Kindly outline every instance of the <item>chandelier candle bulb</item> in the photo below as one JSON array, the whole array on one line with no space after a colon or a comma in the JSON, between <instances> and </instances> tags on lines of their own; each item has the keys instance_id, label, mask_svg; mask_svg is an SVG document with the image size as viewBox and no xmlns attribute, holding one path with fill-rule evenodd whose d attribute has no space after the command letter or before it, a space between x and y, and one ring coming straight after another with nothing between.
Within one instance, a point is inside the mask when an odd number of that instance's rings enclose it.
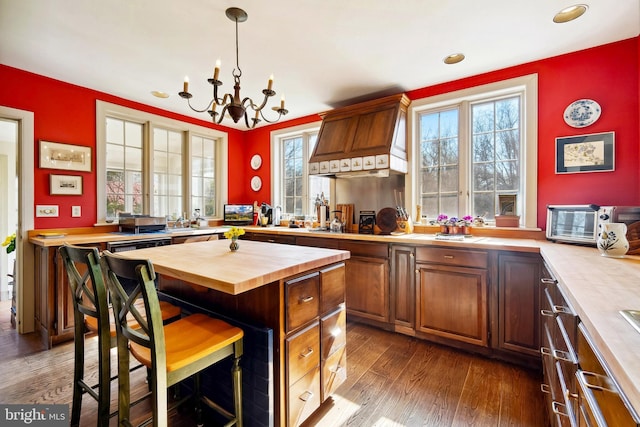
<instances>
[{"instance_id":1,"label":"chandelier candle bulb","mask_svg":"<svg viewBox=\"0 0 640 427\"><path fill-rule=\"evenodd\" d=\"M285 108L285 97L286 96L282 95L281 100L281 104L280 108L283 109Z\"/></svg>"},{"instance_id":2,"label":"chandelier candle bulb","mask_svg":"<svg viewBox=\"0 0 640 427\"><path fill-rule=\"evenodd\" d=\"M273 74L271 74L268 83L267 90L270 91L272 90L272 87L274 78Z\"/></svg>"},{"instance_id":3,"label":"chandelier candle bulb","mask_svg":"<svg viewBox=\"0 0 640 427\"><path fill-rule=\"evenodd\" d=\"M183 92L188 93L189 80L188 76L185 76L183 86Z\"/></svg>"},{"instance_id":4,"label":"chandelier candle bulb","mask_svg":"<svg viewBox=\"0 0 640 427\"><path fill-rule=\"evenodd\" d=\"M218 80L221 63L220 59L216 60L214 71L213 80Z\"/></svg>"}]
</instances>

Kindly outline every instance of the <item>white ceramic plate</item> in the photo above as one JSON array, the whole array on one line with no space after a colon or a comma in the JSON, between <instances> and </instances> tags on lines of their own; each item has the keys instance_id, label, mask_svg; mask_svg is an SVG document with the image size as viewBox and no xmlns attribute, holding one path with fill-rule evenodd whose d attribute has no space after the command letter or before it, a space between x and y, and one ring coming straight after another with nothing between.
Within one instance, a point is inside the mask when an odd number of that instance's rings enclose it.
<instances>
[{"instance_id":1,"label":"white ceramic plate","mask_svg":"<svg viewBox=\"0 0 640 427\"><path fill-rule=\"evenodd\" d=\"M251 180L251 187L253 191L258 191L261 189L262 183L261 178L258 176L254 176Z\"/></svg>"},{"instance_id":2,"label":"white ceramic plate","mask_svg":"<svg viewBox=\"0 0 640 427\"><path fill-rule=\"evenodd\" d=\"M567 124L575 128L582 128L591 125L599 119L601 112L601 107L597 102L589 99L581 99L573 102L564 110L564 119Z\"/></svg>"},{"instance_id":3,"label":"white ceramic plate","mask_svg":"<svg viewBox=\"0 0 640 427\"><path fill-rule=\"evenodd\" d=\"M259 154L255 154L251 159L251 165L252 169L256 170L259 169L262 163L262 160L260 155Z\"/></svg>"}]
</instances>

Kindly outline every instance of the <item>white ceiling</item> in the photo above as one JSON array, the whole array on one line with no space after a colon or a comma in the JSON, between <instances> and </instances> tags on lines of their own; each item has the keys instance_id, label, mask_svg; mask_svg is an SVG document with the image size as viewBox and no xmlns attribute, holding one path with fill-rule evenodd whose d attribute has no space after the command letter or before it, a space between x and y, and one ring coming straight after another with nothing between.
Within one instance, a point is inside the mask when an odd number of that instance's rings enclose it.
<instances>
[{"instance_id":1,"label":"white ceiling","mask_svg":"<svg viewBox=\"0 0 640 427\"><path fill-rule=\"evenodd\" d=\"M235 65L235 24L224 15L228 6L242 7L248 14L248 21L239 24L239 61L243 73L241 95L258 101L271 73L275 75L274 90L278 93L268 105L278 105L281 93L285 95L290 119L324 111L351 102L414 89L637 36L640 31L640 2L636 0L588 0L589 10L578 20L563 24L552 23L553 14L575 2L569 0L234 0L0 0L0 63L175 112L207 120L207 113L193 113L178 95L185 75L189 76L194 105L203 109L211 97L211 87L205 80L211 76L216 58L222 61L221 77L224 92L232 92L232 70ZM467 60L455 65L446 65L441 61L447 54L463 52ZM171 95L167 100L151 96L151 90L162 90ZM222 125L242 128L226 118Z\"/></svg>"}]
</instances>

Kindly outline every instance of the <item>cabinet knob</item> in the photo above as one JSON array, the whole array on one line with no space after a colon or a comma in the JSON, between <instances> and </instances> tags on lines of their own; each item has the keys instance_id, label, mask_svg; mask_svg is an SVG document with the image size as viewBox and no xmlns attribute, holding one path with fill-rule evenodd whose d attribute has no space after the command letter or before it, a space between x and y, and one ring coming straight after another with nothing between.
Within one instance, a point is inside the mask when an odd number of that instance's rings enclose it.
<instances>
[{"instance_id":1,"label":"cabinet knob","mask_svg":"<svg viewBox=\"0 0 640 427\"><path fill-rule=\"evenodd\" d=\"M444 255L443 257L446 259L454 259L454 256L452 255Z\"/></svg>"},{"instance_id":2,"label":"cabinet knob","mask_svg":"<svg viewBox=\"0 0 640 427\"><path fill-rule=\"evenodd\" d=\"M304 353L301 353L301 357L306 358L312 355L314 351L313 348L309 347L308 348Z\"/></svg>"},{"instance_id":3,"label":"cabinet knob","mask_svg":"<svg viewBox=\"0 0 640 427\"><path fill-rule=\"evenodd\" d=\"M312 296L308 296L300 298L300 302L302 303L306 303L311 301L315 298Z\"/></svg>"},{"instance_id":4,"label":"cabinet knob","mask_svg":"<svg viewBox=\"0 0 640 427\"><path fill-rule=\"evenodd\" d=\"M312 398L314 396L313 392L309 391L306 391L300 395L299 398L301 400L305 402L306 402Z\"/></svg>"}]
</instances>

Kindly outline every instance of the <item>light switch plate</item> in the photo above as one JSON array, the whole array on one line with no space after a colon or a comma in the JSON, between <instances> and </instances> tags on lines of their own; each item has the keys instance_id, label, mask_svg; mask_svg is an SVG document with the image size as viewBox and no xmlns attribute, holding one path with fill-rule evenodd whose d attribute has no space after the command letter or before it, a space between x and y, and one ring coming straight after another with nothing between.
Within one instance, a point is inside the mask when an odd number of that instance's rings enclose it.
<instances>
[{"instance_id":1,"label":"light switch plate","mask_svg":"<svg viewBox=\"0 0 640 427\"><path fill-rule=\"evenodd\" d=\"M59 215L59 206L57 205L36 205L36 217L58 217Z\"/></svg>"},{"instance_id":2,"label":"light switch plate","mask_svg":"<svg viewBox=\"0 0 640 427\"><path fill-rule=\"evenodd\" d=\"M74 217L81 217L81 206L72 206L72 211L71 216Z\"/></svg>"}]
</instances>

